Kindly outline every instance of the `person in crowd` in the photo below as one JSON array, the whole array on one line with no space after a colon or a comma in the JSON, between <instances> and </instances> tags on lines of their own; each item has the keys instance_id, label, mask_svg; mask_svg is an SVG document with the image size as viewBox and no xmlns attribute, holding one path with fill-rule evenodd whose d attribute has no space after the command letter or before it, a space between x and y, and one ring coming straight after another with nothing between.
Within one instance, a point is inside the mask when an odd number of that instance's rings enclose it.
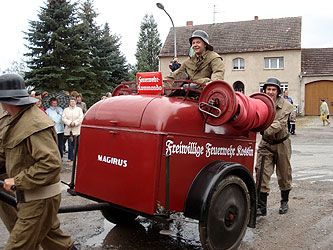
<instances>
[{"instance_id":1,"label":"person in crowd","mask_svg":"<svg viewBox=\"0 0 333 250\"><path fill-rule=\"evenodd\" d=\"M297 116L296 109L295 109L290 113L289 117L290 127L289 133L293 135L295 135L296 124L296 120Z\"/></svg>"},{"instance_id":2,"label":"person in crowd","mask_svg":"<svg viewBox=\"0 0 333 250\"><path fill-rule=\"evenodd\" d=\"M58 99L54 97L52 97L49 102L50 106L46 111L47 115L55 122L55 129L57 134L58 140L58 146L61 157L62 159L63 155L63 151L64 131L64 124L62 120L63 109L62 108L58 106Z\"/></svg>"},{"instance_id":3,"label":"person in crowd","mask_svg":"<svg viewBox=\"0 0 333 250\"><path fill-rule=\"evenodd\" d=\"M50 94L46 91L44 91L41 95L42 99Z\"/></svg>"},{"instance_id":4,"label":"person in crowd","mask_svg":"<svg viewBox=\"0 0 333 250\"><path fill-rule=\"evenodd\" d=\"M325 122L328 124L326 125L330 125L330 122L328 121L329 117L329 109L328 105L325 100L326 99L321 99L320 114L320 119L322 120L323 124L323 126L325 126Z\"/></svg>"},{"instance_id":5,"label":"person in crowd","mask_svg":"<svg viewBox=\"0 0 333 250\"><path fill-rule=\"evenodd\" d=\"M195 30L189 40L190 44L195 53L180 66L180 68L175 71L165 78L167 80L171 80L184 79L184 74L188 81L189 80L203 84L202 86L198 86L194 84L190 84L190 88L197 88L201 89L207 84L215 80L224 80L224 66L222 57L220 55L213 51L213 46L209 44L209 39L208 35L205 31L201 30ZM174 87L180 83L174 82L163 83L165 87Z\"/></svg>"},{"instance_id":6,"label":"person in crowd","mask_svg":"<svg viewBox=\"0 0 333 250\"><path fill-rule=\"evenodd\" d=\"M76 99L77 103L76 101L76 106L81 108L83 112L84 115L87 111L86 103L82 101L82 94L80 93L78 93L77 97L76 95Z\"/></svg>"},{"instance_id":7,"label":"person in crowd","mask_svg":"<svg viewBox=\"0 0 333 250\"><path fill-rule=\"evenodd\" d=\"M0 201L0 217L9 232L11 232L14 227L15 224L17 219L17 210L12 206L1 200ZM10 115L4 110L3 109L1 103L0 104L0 142L2 139L2 132L5 125L8 121L10 117ZM0 168L0 180L3 181L8 178L5 167L1 167L3 168ZM6 192L7 194L12 196L15 197L13 193L11 192L7 192L1 185L0 187L0 191Z\"/></svg>"},{"instance_id":8,"label":"person in crowd","mask_svg":"<svg viewBox=\"0 0 333 250\"><path fill-rule=\"evenodd\" d=\"M112 93L111 92L107 92L106 94L106 98L108 98L112 97Z\"/></svg>"},{"instance_id":9,"label":"person in crowd","mask_svg":"<svg viewBox=\"0 0 333 250\"><path fill-rule=\"evenodd\" d=\"M278 180L278 184L281 192L281 197L279 213L282 214L287 213L288 209L289 193L291 189L292 179L292 170L290 162L291 154L291 143L287 127L287 121L290 113L294 108L292 104L280 96L281 92L281 82L276 78L268 78L263 87L265 93L273 99L276 107L276 113L275 118L271 125L262 133L262 139L258 147L257 156L257 160L255 168L256 172L256 180L257 188L260 192L258 199L258 204L257 215L262 216L266 216L267 212L267 197L270 191L269 184L270 179L275 167Z\"/></svg>"},{"instance_id":10,"label":"person in crowd","mask_svg":"<svg viewBox=\"0 0 333 250\"><path fill-rule=\"evenodd\" d=\"M72 91L70 95L71 96L75 98L77 97L79 93L76 91Z\"/></svg>"},{"instance_id":11,"label":"person in crowd","mask_svg":"<svg viewBox=\"0 0 333 250\"><path fill-rule=\"evenodd\" d=\"M38 96L42 97L42 95L40 91L36 91L35 94L34 98L35 97L39 97Z\"/></svg>"},{"instance_id":12,"label":"person in crowd","mask_svg":"<svg viewBox=\"0 0 333 250\"><path fill-rule=\"evenodd\" d=\"M36 106L46 114L47 114L45 110L41 107L42 103L42 99L41 96L36 96L34 97L38 100L37 101L35 104Z\"/></svg>"},{"instance_id":13,"label":"person in crowd","mask_svg":"<svg viewBox=\"0 0 333 250\"><path fill-rule=\"evenodd\" d=\"M288 94L288 90L287 89L283 91L283 93L282 97L287 100L292 104L293 104L293 100L292 99Z\"/></svg>"},{"instance_id":14,"label":"person in crowd","mask_svg":"<svg viewBox=\"0 0 333 250\"><path fill-rule=\"evenodd\" d=\"M0 145L0 170L5 166L8 177L4 181L3 188L8 192L12 192L16 188L17 203L17 219L7 242L6 249L36 249L40 244L43 249L76 249L71 238L60 230L60 224L57 214L61 199L60 173L62 164L58 150L56 133L54 129L54 122L46 116L40 110L35 104L37 99L29 97L27 90L25 88L23 78L15 74L5 74L0 77L0 102L5 110L12 116L3 130L2 137L2 142Z\"/></svg>"},{"instance_id":15,"label":"person in crowd","mask_svg":"<svg viewBox=\"0 0 333 250\"><path fill-rule=\"evenodd\" d=\"M74 161L73 160L74 156L74 144L76 140L79 140L80 130L81 125L83 120L83 113L82 109L76 106L76 98L74 97L70 97L70 100L69 107L64 109L63 116L62 114L62 119L65 125L64 135L68 138L68 162Z\"/></svg>"},{"instance_id":16,"label":"person in crowd","mask_svg":"<svg viewBox=\"0 0 333 250\"><path fill-rule=\"evenodd\" d=\"M181 64L179 62L177 57L174 57L172 61L170 61L169 67L171 71L172 72L173 72L179 68L180 68Z\"/></svg>"}]
</instances>

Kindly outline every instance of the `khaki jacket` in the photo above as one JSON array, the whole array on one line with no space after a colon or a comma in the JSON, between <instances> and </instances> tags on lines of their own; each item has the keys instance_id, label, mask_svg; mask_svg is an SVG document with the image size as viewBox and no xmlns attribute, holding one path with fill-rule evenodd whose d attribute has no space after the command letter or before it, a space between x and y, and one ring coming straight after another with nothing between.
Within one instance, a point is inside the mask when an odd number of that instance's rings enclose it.
<instances>
[{"instance_id":1,"label":"khaki jacket","mask_svg":"<svg viewBox=\"0 0 333 250\"><path fill-rule=\"evenodd\" d=\"M3 108L0 102L0 145L2 141L2 135L3 129L8 121L10 117L10 115L4 110L3 109ZM4 173L5 172L4 169L1 169L2 168L5 168L5 166L1 167L0 167L0 173Z\"/></svg>"},{"instance_id":2,"label":"khaki jacket","mask_svg":"<svg viewBox=\"0 0 333 250\"><path fill-rule=\"evenodd\" d=\"M179 69L175 71L164 79L168 80L172 80L177 79L177 76L185 72L188 76L188 80L200 83L207 83L216 80L224 80L224 66L222 57L214 51L207 50L202 56L198 57L195 54L184 62Z\"/></svg>"},{"instance_id":3,"label":"khaki jacket","mask_svg":"<svg viewBox=\"0 0 333 250\"><path fill-rule=\"evenodd\" d=\"M292 104L290 104L288 100L280 97L278 97L278 99L276 103L276 113L274 121L272 123L264 132L263 138L270 140L279 140L283 138L288 135L288 132L287 123L289 115L292 111L294 108Z\"/></svg>"},{"instance_id":4,"label":"khaki jacket","mask_svg":"<svg viewBox=\"0 0 333 250\"><path fill-rule=\"evenodd\" d=\"M57 143L57 135L54 129L54 122L50 119L35 105L29 105L24 108L12 117L11 117L3 131L3 138L0 147L0 168L6 165L6 170L9 177L13 178L16 186L18 190L33 190L39 187L56 183L60 181L61 161Z\"/></svg>"},{"instance_id":5,"label":"khaki jacket","mask_svg":"<svg viewBox=\"0 0 333 250\"><path fill-rule=\"evenodd\" d=\"M81 108L83 112L84 115L87 111L87 108L86 103L82 102L78 103L76 103L76 106Z\"/></svg>"},{"instance_id":6,"label":"khaki jacket","mask_svg":"<svg viewBox=\"0 0 333 250\"><path fill-rule=\"evenodd\" d=\"M7 122L10 117L10 116L3 108L0 102L0 139L1 137L3 128L4 128Z\"/></svg>"}]
</instances>

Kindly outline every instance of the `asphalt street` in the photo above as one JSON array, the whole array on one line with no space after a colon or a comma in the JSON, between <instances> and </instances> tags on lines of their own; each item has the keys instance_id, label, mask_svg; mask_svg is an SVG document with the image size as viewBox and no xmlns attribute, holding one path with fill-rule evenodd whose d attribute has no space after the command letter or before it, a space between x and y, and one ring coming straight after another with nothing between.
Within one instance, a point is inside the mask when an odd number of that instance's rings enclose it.
<instances>
[{"instance_id":1,"label":"asphalt street","mask_svg":"<svg viewBox=\"0 0 333 250\"><path fill-rule=\"evenodd\" d=\"M277 213L279 202L279 192L276 181L276 177L274 174L271 181L272 189L269 201L268 216L264 220L258 221L256 229L248 229L240 249L333 249L333 225L332 212L333 200L332 194L333 184L333 125L323 127L318 117L299 117L296 126L296 135L291 135L292 145L293 190L291 196L291 208L287 215L282 216ZM99 211L65 214L59 214L63 231L71 235L80 249L198 249L202 249L198 232L198 222L179 215L170 227L174 234L168 236L160 234L160 230L166 228L162 224L156 223L144 218L139 217L134 225L123 227L115 225L105 220ZM69 195L66 191L67 187L63 184L62 205L84 204L92 202L82 198ZM4 249L9 234L0 221L0 249ZM64 168L62 172L62 180L70 182L71 166L66 163L66 158L64 158ZM287 223L296 227L283 228Z\"/></svg>"}]
</instances>

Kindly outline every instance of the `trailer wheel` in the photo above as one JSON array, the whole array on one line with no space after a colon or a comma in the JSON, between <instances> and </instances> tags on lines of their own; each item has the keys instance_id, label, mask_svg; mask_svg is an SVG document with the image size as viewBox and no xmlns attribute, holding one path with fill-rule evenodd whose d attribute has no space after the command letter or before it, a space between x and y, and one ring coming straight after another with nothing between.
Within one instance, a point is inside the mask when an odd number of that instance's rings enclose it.
<instances>
[{"instance_id":1,"label":"trailer wheel","mask_svg":"<svg viewBox=\"0 0 333 250\"><path fill-rule=\"evenodd\" d=\"M123 210L111 207L110 208L102 209L101 212L102 214L109 222L120 225L121 224L128 224L132 222L136 219L137 215L133 213L127 212Z\"/></svg>"},{"instance_id":2,"label":"trailer wheel","mask_svg":"<svg viewBox=\"0 0 333 250\"><path fill-rule=\"evenodd\" d=\"M246 231L246 228L249 222L250 212L250 196L246 184L237 176L230 175L220 181L215 187L212 195L208 203L208 208L203 220L199 222L200 238L202 245L206 250L227 249L237 249L241 242Z\"/></svg>"}]
</instances>

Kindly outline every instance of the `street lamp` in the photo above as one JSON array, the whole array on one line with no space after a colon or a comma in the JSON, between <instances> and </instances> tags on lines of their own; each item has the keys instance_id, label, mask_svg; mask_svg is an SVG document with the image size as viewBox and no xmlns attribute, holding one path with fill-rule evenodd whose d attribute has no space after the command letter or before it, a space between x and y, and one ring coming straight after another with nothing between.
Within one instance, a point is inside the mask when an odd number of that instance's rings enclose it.
<instances>
[{"instance_id":1,"label":"street lamp","mask_svg":"<svg viewBox=\"0 0 333 250\"><path fill-rule=\"evenodd\" d=\"M174 32L174 57L177 57L176 41L176 32L175 28L174 23L171 17L165 9L162 3L156 3L156 5L158 8L163 10L169 17L172 23L173 28Z\"/></svg>"}]
</instances>

